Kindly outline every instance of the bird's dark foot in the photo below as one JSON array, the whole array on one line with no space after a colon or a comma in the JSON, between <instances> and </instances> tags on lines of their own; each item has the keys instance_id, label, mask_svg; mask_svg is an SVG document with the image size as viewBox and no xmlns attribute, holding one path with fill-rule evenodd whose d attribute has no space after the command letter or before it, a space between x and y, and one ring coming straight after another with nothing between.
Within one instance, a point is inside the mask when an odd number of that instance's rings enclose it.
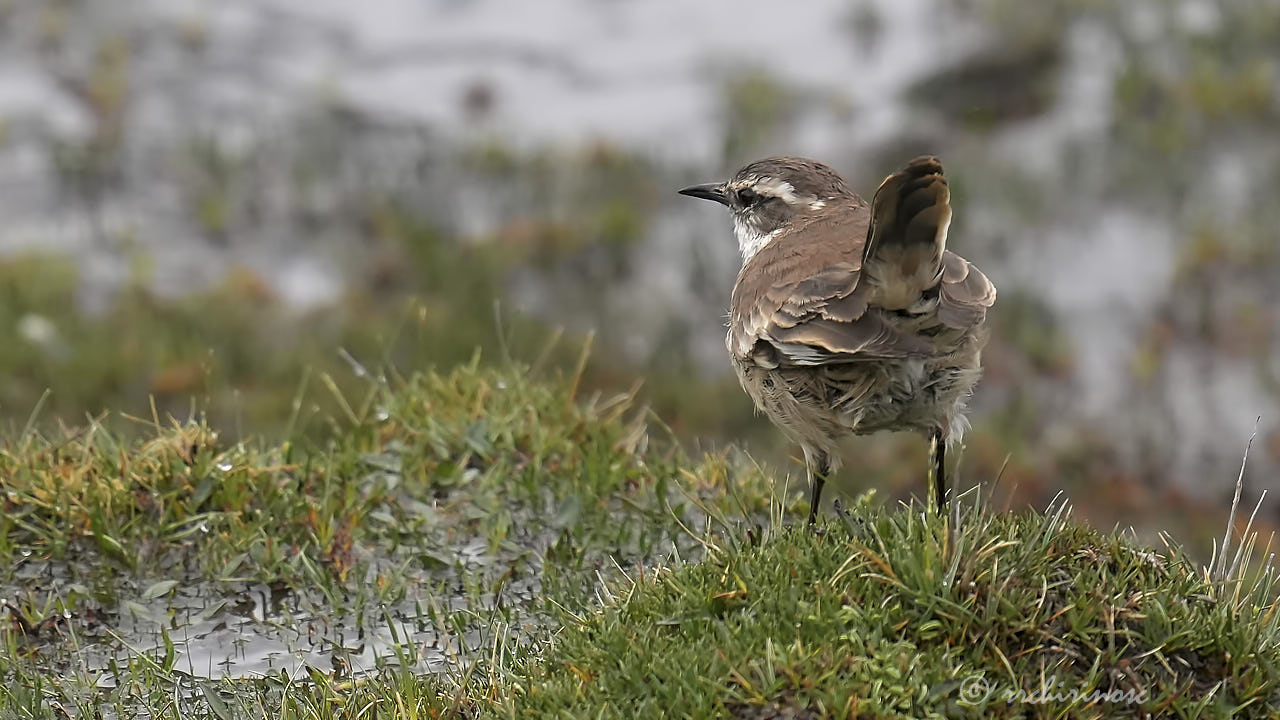
<instances>
[{"instance_id":1,"label":"bird's dark foot","mask_svg":"<svg viewBox=\"0 0 1280 720\"><path fill-rule=\"evenodd\" d=\"M825 453L815 453L817 467L816 471L808 461L809 453L806 452L807 463L811 484L810 509L808 523L811 528L815 525L819 509L821 505L821 495L827 478L830 473L830 466L829 461Z\"/></svg>"},{"instance_id":2,"label":"bird's dark foot","mask_svg":"<svg viewBox=\"0 0 1280 720\"><path fill-rule=\"evenodd\" d=\"M817 523L818 514L816 505L812 505L807 522L807 527L817 535L821 536L825 534L825 529Z\"/></svg>"},{"instance_id":3,"label":"bird's dark foot","mask_svg":"<svg viewBox=\"0 0 1280 720\"><path fill-rule=\"evenodd\" d=\"M941 430L936 430L931 438L931 468L933 500L936 514L945 517L947 509L947 487L945 454L946 448L946 434Z\"/></svg>"}]
</instances>

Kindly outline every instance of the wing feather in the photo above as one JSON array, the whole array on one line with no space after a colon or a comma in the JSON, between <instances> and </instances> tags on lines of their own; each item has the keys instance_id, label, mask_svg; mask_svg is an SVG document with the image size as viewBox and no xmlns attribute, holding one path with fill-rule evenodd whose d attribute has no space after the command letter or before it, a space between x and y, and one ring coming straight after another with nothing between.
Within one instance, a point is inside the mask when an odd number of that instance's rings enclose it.
<instances>
[{"instance_id":1,"label":"wing feather","mask_svg":"<svg viewBox=\"0 0 1280 720\"><path fill-rule=\"evenodd\" d=\"M966 329L981 324L985 319L986 312L994 304L996 297L996 288L978 268L962 258L948 251L944 253L942 281L940 287L937 317L945 325L954 329Z\"/></svg>"},{"instance_id":2,"label":"wing feather","mask_svg":"<svg viewBox=\"0 0 1280 720\"><path fill-rule=\"evenodd\" d=\"M876 359L904 358L928 353L932 348L928 338L904 333L886 322L882 314L873 311L851 322L841 322L820 318L814 318L789 328L771 327L763 340L769 341L792 364L808 366Z\"/></svg>"}]
</instances>

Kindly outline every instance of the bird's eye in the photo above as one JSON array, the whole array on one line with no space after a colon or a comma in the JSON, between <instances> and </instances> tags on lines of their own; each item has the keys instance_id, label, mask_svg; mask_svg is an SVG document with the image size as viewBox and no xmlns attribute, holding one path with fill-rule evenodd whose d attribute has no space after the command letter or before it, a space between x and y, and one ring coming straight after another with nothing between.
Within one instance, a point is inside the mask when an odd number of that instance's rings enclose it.
<instances>
[{"instance_id":1,"label":"bird's eye","mask_svg":"<svg viewBox=\"0 0 1280 720\"><path fill-rule=\"evenodd\" d=\"M749 188L746 188L738 191L737 196L739 203L744 207L748 207L753 205L760 201L761 197L757 192Z\"/></svg>"}]
</instances>

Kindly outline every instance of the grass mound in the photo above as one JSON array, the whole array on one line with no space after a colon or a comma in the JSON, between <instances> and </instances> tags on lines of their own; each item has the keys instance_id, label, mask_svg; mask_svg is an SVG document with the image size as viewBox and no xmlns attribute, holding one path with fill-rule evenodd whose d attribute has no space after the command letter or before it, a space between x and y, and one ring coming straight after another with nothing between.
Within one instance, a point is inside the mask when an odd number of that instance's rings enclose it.
<instances>
[{"instance_id":1,"label":"grass mound","mask_svg":"<svg viewBox=\"0 0 1280 720\"><path fill-rule=\"evenodd\" d=\"M633 577L598 611L565 625L548 656L512 687L520 696L505 707L511 717L635 717L639 716L777 718L1128 717L1276 717L1280 710L1280 622L1266 583L1216 585L1175 548L1158 554L1065 520L1061 509L1046 515L996 516L971 508L960 516L959 527L913 508L890 510L860 509L816 534L803 526L782 530L762 544L713 551L705 561Z\"/></svg>"}]
</instances>

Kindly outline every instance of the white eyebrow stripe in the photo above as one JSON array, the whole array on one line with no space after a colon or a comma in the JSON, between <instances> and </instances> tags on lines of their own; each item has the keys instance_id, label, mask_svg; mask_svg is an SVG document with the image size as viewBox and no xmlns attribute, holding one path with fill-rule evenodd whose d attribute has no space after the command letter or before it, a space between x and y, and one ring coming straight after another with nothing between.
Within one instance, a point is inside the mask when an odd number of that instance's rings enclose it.
<instances>
[{"instance_id":1,"label":"white eyebrow stripe","mask_svg":"<svg viewBox=\"0 0 1280 720\"><path fill-rule=\"evenodd\" d=\"M759 193L765 195L770 195L779 198L792 205L798 203L800 199L796 192L794 187L789 182L768 177L761 177L754 184L754 189Z\"/></svg>"}]
</instances>

